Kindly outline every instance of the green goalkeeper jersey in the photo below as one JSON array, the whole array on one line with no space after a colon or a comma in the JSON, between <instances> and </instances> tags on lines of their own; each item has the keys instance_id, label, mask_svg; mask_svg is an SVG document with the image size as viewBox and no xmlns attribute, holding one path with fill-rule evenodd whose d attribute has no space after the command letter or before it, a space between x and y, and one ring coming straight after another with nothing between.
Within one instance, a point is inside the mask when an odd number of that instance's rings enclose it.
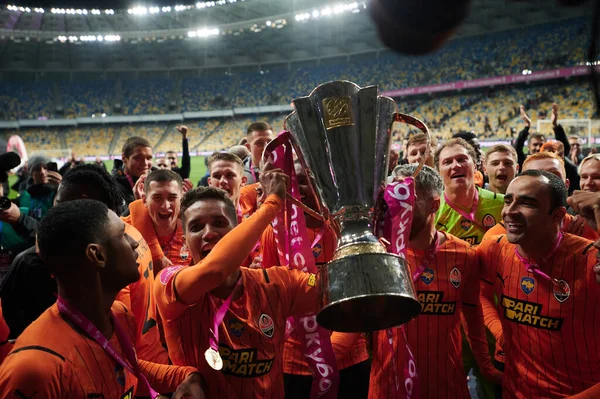
<instances>
[{"instance_id":1,"label":"green goalkeeper jersey","mask_svg":"<svg viewBox=\"0 0 600 399\"><path fill-rule=\"evenodd\" d=\"M503 205L505 196L477 187L479 198L473 221L462 215L451 207L442 195L440 208L436 215L436 229L449 233L473 245L477 245L481 242L485 232L497 223L501 221L501 212ZM469 212L463 212L468 214Z\"/></svg>"}]
</instances>

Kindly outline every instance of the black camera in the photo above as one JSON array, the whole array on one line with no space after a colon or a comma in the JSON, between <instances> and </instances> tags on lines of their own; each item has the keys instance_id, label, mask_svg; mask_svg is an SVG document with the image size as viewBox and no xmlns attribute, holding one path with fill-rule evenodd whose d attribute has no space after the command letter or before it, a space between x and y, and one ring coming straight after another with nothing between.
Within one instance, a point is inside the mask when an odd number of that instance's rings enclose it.
<instances>
[{"instance_id":1,"label":"black camera","mask_svg":"<svg viewBox=\"0 0 600 399\"><path fill-rule=\"evenodd\" d=\"M4 211L8 210L11 206L12 203L10 199L9 198L5 196L1 196L0 199L0 211Z\"/></svg>"}]
</instances>

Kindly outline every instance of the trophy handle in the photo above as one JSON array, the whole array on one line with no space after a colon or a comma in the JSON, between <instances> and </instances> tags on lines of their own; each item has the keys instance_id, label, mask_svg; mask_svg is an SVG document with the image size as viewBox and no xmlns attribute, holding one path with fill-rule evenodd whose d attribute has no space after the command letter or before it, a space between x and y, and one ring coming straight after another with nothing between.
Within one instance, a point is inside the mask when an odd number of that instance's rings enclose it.
<instances>
[{"instance_id":1,"label":"trophy handle","mask_svg":"<svg viewBox=\"0 0 600 399\"><path fill-rule=\"evenodd\" d=\"M425 134L427 139L426 152L424 156L419 163L412 177L416 178L422 169L424 165L425 161L430 155L430 151L431 137L429 129L425 123L418 119L409 115L404 114L400 113L395 113L393 118L392 125L390 125L390 133L394 122L398 122L407 124L415 127Z\"/></svg>"},{"instance_id":2,"label":"trophy handle","mask_svg":"<svg viewBox=\"0 0 600 399\"><path fill-rule=\"evenodd\" d=\"M309 169L300 149L300 148L291 132L286 130L277 136L277 137L267 144L263 152L262 161L263 166L267 161L266 154L272 153L279 147L283 145L291 145L294 150L299 161L307 177L308 183L311 193L309 194L315 197L318 209L314 210L299 201L288 192L286 192L286 198L312 217L323 222L328 222L328 217L327 212L324 212L325 209L322 205L314 184L313 185L314 177ZM289 117L289 115L284 122L284 130L286 126L286 122Z\"/></svg>"}]
</instances>

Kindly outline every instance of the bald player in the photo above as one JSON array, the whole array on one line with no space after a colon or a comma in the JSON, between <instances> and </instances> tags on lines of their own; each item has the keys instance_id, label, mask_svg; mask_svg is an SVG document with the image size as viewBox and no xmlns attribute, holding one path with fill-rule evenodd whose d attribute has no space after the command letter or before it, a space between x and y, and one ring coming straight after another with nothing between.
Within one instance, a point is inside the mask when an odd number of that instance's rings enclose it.
<instances>
[{"instance_id":1,"label":"bald player","mask_svg":"<svg viewBox=\"0 0 600 399\"><path fill-rule=\"evenodd\" d=\"M591 398L600 396L600 345L596 337L597 304L600 299L600 287L596 282L594 267L597 262L597 251L589 240L561 232L561 222L566 212L567 189L563 181L553 173L537 170L525 170L508 186L502 216L507 229L507 234L487 239L476 249L484 275L483 281L492 287L499 300L498 309L504 334L504 347L506 354L505 371L503 381L503 398Z\"/></svg>"}]
</instances>

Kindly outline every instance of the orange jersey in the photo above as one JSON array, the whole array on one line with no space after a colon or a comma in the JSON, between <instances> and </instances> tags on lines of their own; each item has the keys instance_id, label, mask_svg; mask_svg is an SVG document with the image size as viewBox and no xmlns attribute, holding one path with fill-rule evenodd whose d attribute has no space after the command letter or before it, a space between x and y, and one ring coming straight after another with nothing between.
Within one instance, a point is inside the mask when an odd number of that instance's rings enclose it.
<instances>
[{"instance_id":1,"label":"orange jersey","mask_svg":"<svg viewBox=\"0 0 600 399\"><path fill-rule=\"evenodd\" d=\"M133 226L126 224L125 228L126 233L134 239L139 245L137 249L140 278L137 282L131 284L119 292L116 299L124 304L131 312L136 321L137 331L137 337L136 346L139 358L149 361L161 364L168 364L169 362L167 351L162 345L160 341L159 330L157 324L157 312L152 290L154 279L154 275L152 258L150 250L146 242L139 231Z\"/></svg>"},{"instance_id":2,"label":"orange jersey","mask_svg":"<svg viewBox=\"0 0 600 399\"><path fill-rule=\"evenodd\" d=\"M406 338L414 355L418 374L420 398L469 398L466 376L463 366L462 354L461 311L469 324L468 336L478 361L491 368L483 324L483 317L479 304L479 269L474 248L456 237L446 233L446 239L440 247L434 259L425 269L415 283L415 287L421 306L421 314L405 325ZM373 333L373 357L371 373L369 399L393 398L394 394L393 384L394 379L392 355L396 357L398 376L403 382L403 370L405 359L405 346L398 344L405 341L401 338L401 329L396 327L393 331L394 337L394 354L391 353L386 331L377 331ZM406 259L411 267L411 273L416 270L425 257L425 251L416 251L409 248ZM401 390L405 390L402 383Z\"/></svg>"},{"instance_id":3,"label":"orange jersey","mask_svg":"<svg viewBox=\"0 0 600 399\"><path fill-rule=\"evenodd\" d=\"M164 255L175 265L189 265L190 259L189 252L187 257L181 257L181 250L183 246L183 231L181 222L178 222L175 233L171 236L161 237L157 237L159 244L160 245Z\"/></svg>"},{"instance_id":4,"label":"orange jersey","mask_svg":"<svg viewBox=\"0 0 600 399\"><path fill-rule=\"evenodd\" d=\"M6 322L2 316L2 309L0 305L0 365L6 356L12 349L13 343L8 341L10 330Z\"/></svg>"},{"instance_id":5,"label":"orange jersey","mask_svg":"<svg viewBox=\"0 0 600 399\"><path fill-rule=\"evenodd\" d=\"M257 207L257 193L256 189L261 183L255 183L241 187L240 191L239 204L239 209L241 209L242 216L244 219L249 217L256 211Z\"/></svg>"},{"instance_id":6,"label":"orange jersey","mask_svg":"<svg viewBox=\"0 0 600 399\"><path fill-rule=\"evenodd\" d=\"M515 254L515 245L509 243L504 235L484 241L477 249L483 272L482 281L491 286L499 300L498 311L502 324L506 358L503 385L503 396L509 398L560 398L577 394L600 382L600 342L597 338L597 307L600 300L600 286L596 281L593 267L596 263L596 252L591 241L565 233L562 243L543 270L552 278L560 279L562 291L549 281L529 271Z\"/></svg>"},{"instance_id":7,"label":"orange jersey","mask_svg":"<svg viewBox=\"0 0 600 399\"><path fill-rule=\"evenodd\" d=\"M506 234L506 230L503 221L501 221L486 232L484 236L484 240L490 238L494 236L502 235ZM586 239L594 241L600 238L597 232L586 223L585 222L583 231L580 236ZM562 222L562 232L568 233L568 229L570 224L576 216L570 214L566 214Z\"/></svg>"},{"instance_id":8,"label":"orange jersey","mask_svg":"<svg viewBox=\"0 0 600 399\"><path fill-rule=\"evenodd\" d=\"M174 289L174 278L182 278L181 269L174 273L167 273L173 269L166 269L155 284L155 294L164 326L170 357L174 364L194 366L200 370L206 382L206 396L212 398L284 398L282 360L284 336L287 317L317 310L317 296L314 275L297 271L290 271L285 266L267 269L255 269L241 268L243 291L242 297L232 301L219 328L219 352L223 360L223 368L220 372L210 368L203 354L209 347L209 338L215 313L224 301L208 293L196 304L189 306L178 302Z\"/></svg>"},{"instance_id":9,"label":"orange jersey","mask_svg":"<svg viewBox=\"0 0 600 399\"><path fill-rule=\"evenodd\" d=\"M12 351L0 368L0 397L13 399L32 398L133 398L138 391L148 393L143 383L139 383L136 377L125 368L118 364L103 348L82 331L68 323L59 312L56 304L48 309L19 336ZM152 387L159 392L172 392L195 368L158 365L140 359L139 364L142 372L148 379ZM136 333L135 321L121 302L115 302L112 311L133 340ZM122 353L121 347L115 333L109 340L118 352Z\"/></svg>"},{"instance_id":10,"label":"orange jersey","mask_svg":"<svg viewBox=\"0 0 600 399\"><path fill-rule=\"evenodd\" d=\"M165 242L167 253L164 252L158 237L157 237L153 222L149 214L147 209L141 200L136 200L129 204L130 215L125 217L120 217L124 222L133 226L140 232L146 241L152 255L153 262L166 256L174 265L189 264L189 260L182 260L180 254L181 247L183 243L182 239L183 233L179 224L178 224L175 236L173 242L169 247L168 243L172 237L165 238ZM161 269L154 268L154 274L157 276Z\"/></svg>"},{"instance_id":11,"label":"orange jersey","mask_svg":"<svg viewBox=\"0 0 600 399\"><path fill-rule=\"evenodd\" d=\"M352 342L345 341L339 350L334 346L338 369L343 369L359 363L363 361L368 360L369 356L366 346L366 340L363 335L357 333L354 337L348 336L339 336L335 332L332 338L332 343L336 341L338 337L342 340L350 338ZM284 350L284 373L298 375L309 375L313 374L303 354L302 341L295 335L291 335L285 343ZM324 264L331 260L334 252L337 247L337 240L331 229L326 229L320 240L311 248L317 265L319 266ZM261 247L262 263L264 268L280 265L274 233L272 226L268 226L263 233L261 240ZM308 243L312 244L319 233L320 229L307 228Z\"/></svg>"}]
</instances>

